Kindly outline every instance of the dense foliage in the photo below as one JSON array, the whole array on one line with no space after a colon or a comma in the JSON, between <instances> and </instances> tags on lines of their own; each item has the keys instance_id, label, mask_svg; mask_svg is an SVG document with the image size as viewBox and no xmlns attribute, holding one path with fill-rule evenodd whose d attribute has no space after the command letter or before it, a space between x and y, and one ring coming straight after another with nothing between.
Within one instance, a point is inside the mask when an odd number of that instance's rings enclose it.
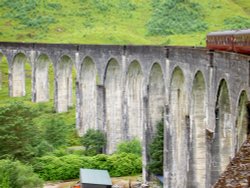
<instances>
[{"instance_id":1,"label":"dense foliage","mask_svg":"<svg viewBox=\"0 0 250 188\"><path fill-rule=\"evenodd\" d=\"M163 156L164 138L164 125L163 121L162 121L157 124L157 130L152 142L149 147L149 154L150 160L148 166L148 168L150 172L155 174L162 175L163 173Z\"/></svg>"},{"instance_id":2,"label":"dense foliage","mask_svg":"<svg viewBox=\"0 0 250 188\"><path fill-rule=\"evenodd\" d=\"M204 16L202 12L202 7L197 3L181 0L163 0L165 1L157 0L153 0L152 7L153 5L153 14L147 25L148 33L151 35L164 35L181 34L185 34L194 32L198 32L207 30L207 25L204 21Z\"/></svg>"},{"instance_id":3,"label":"dense foliage","mask_svg":"<svg viewBox=\"0 0 250 188\"><path fill-rule=\"evenodd\" d=\"M224 20L225 28L226 29L246 29L250 28L250 19L244 17L238 16L233 16L235 17L231 17Z\"/></svg>"},{"instance_id":4,"label":"dense foliage","mask_svg":"<svg viewBox=\"0 0 250 188\"><path fill-rule=\"evenodd\" d=\"M140 141L137 139L133 139L131 140L122 142L117 145L117 153L131 153L136 155L141 156L142 152L142 149Z\"/></svg>"},{"instance_id":5,"label":"dense foliage","mask_svg":"<svg viewBox=\"0 0 250 188\"><path fill-rule=\"evenodd\" d=\"M85 150L85 154L89 156L91 156L102 153L107 141L106 138L105 134L101 131L100 130L88 129L86 133L83 136L81 142L82 140L82 145L84 146Z\"/></svg>"},{"instance_id":6,"label":"dense foliage","mask_svg":"<svg viewBox=\"0 0 250 188\"><path fill-rule=\"evenodd\" d=\"M10 157L21 160L28 160L35 156L36 151L36 147L39 143L39 131L37 127L33 123L32 119L37 116L37 112L22 103L16 102L8 105L9 106L0 107L0 150L1 158Z\"/></svg>"},{"instance_id":7,"label":"dense foliage","mask_svg":"<svg viewBox=\"0 0 250 188\"><path fill-rule=\"evenodd\" d=\"M79 177L79 168L86 168L103 169L108 170L111 176L124 176L137 174L141 172L142 167L141 158L133 154L121 153L119 154L108 155L100 154L92 157L88 156L74 155L67 155L59 157L51 155L52 156L44 156L39 158L35 161L33 165L36 172L45 180L64 180L71 179Z\"/></svg>"},{"instance_id":8,"label":"dense foliage","mask_svg":"<svg viewBox=\"0 0 250 188\"><path fill-rule=\"evenodd\" d=\"M3 188L30 188L43 187L43 182L33 171L32 167L30 166L25 165L18 161L4 160L0 160L0 187Z\"/></svg>"}]
</instances>

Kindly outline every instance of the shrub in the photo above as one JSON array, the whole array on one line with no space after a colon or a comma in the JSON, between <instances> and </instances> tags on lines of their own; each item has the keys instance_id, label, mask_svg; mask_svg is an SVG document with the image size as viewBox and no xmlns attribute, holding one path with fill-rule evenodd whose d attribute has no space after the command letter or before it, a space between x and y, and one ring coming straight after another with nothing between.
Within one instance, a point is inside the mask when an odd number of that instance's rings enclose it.
<instances>
[{"instance_id":1,"label":"shrub","mask_svg":"<svg viewBox=\"0 0 250 188\"><path fill-rule=\"evenodd\" d=\"M137 155L129 153L123 153L119 154L114 154L110 156L109 161L111 163L111 167L109 168L109 172L111 176L118 176L116 177L123 176L134 175L140 173L142 168L142 166L141 157L138 157Z\"/></svg>"},{"instance_id":2,"label":"shrub","mask_svg":"<svg viewBox=\"0 0 250 188\"><path fill-rule=\"evenodd\" d=\"M153 12L152 16L147 24L148 35L164 35L181 34L185 34L193 32L205 31L207 28L207 24L203 20L204 16L202 12L202 7L197 3L181 1L182 0L164 0L160 2L156 0L152 2Z\"/></svg>"},{"instance_id":3,"label":"shrub","mask_svg":"<svg viewBox=\"0 0 250 188\"><path fill-rule=\"evenodd\" d=\"M82 138L82 144L85 148L86 153L85 154L89 156L91 156L102 153L103 149L106 144L106 138L103 132L99 130L89 129L86 133Z\"/></svg>"},{"instance_id":4,"label":"shrub","mask_svg":"<svg viewBox=\"0 0 250 188\"><path fill-rule=\"evenodd\" d=\"M142 149L140 141L137 139L133 139L129 141L125 141L118 144L117 149L117 153L130 153L141 156Z\"/></svg>"},{"instance_id":5,"label":"shrub","mask_svg":"<svg viewBox=\"0 0 250 188\"><path fill-rule=\"evenodd\" d=\"M72 154L59 157L53 156L44 156L36 159L33 164L35 171L45 180L64 180L78 178L79 176L79 169L84 168L103 169L108 170L111 176L124 176L137 174L141 172L142 167L141 158L134 154L121 153L119 154L108 155L100 154L92 157L75 155Z\"/></svg>"},{"instance_id":6,"label":"shrub","mask_svg":"<svg viewBox=\"0 0 250 188\"><path fill-rule=\"evenodd\" d=\"M49 119L42 124L44 124L46 129L45 132L45 138L49 144L55 147L56 148L60 146L65 146L67 145L66 140L67 135L69 131L69 129L68 127L62 119L56 118L51 118L53 119Z\"/></svg>"},{"instance_id":7,"label":"shrub","mask_svg":"<svg viewBox=\"0 0 250 188\"><path fill-rule=\"evenodd\" d=\"M0 187L5 188L14 188L12 187L18 188L22 188L39 187L43 187L43 182L33 171L32 167L30 166L25 165L18 161L4 160L0 160Z\"/></svg>"},{"instance_id":8,"label":"shrub","mask_svg":"<svg viewBox=\"0 0 250 188\"><path fill-rule=\"evenodd\" d=\"M225 29L245 29L250 28L250 20L247 18L246 18L239 16L233 16L235 17L231 17L224 20Z\"/></svg>"}]
</instances>

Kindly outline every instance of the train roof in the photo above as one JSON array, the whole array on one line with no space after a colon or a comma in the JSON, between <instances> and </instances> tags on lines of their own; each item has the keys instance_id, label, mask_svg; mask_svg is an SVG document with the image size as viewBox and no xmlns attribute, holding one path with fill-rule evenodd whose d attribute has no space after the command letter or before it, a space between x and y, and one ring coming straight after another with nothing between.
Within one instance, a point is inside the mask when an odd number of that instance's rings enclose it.
<instances>
[{"instance_id":1,"label":"train roof","mask_svg":"<svg viewBox=\"0 0 250 188\"><path fill-rule=\"evenodd\" d=\"M234 30L228 30L226 31L217 31L208 33L207 36L217 36L220 35L218 36L227 35L234 35L236 31Z\"/></svg>"},{"instance_id":2,"label":"train roof","mask_svg":"<svg viewBox=\"0 0 250 188\"><path fill-rule=\"evenodd\" d=\"M250 34L250 29L243 29L245 30L240 30L236 31L237 36L239 33L240 35L243 34Z\"/></svg>"},{"instance_id":3,"label":"train roof","mask_svg":"<svg viewBox=\"0 0 250 188\"><path fill-rule=\"evenodd\" d=\"M233 30L219 31L211 32L206 35L208 36L216 36L231 35L237 35L246 34L250 34L250 29L245 29L241 30Z\"/></svg>"}]
</instances>

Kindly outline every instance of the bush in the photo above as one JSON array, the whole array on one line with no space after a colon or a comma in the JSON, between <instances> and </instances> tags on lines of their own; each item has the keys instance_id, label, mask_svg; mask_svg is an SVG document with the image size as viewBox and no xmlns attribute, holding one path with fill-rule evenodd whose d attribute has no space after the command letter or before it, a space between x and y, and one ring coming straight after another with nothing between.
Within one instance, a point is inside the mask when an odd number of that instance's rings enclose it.
<instances>
[{"instance_id":1,"label":"bush","mask_svg":"<svg viewBox=\"0 0 250 188\"><path fill-rule=\"evenodd\" d=\"M205 31L207 28L207 24L203 20L204 16L202 12L202 7L197 3L190 2L186 2L181 0L164 0L160 2L156 0L152 4L153 8L153 12L152 16L147 24L148 35L161 35L184 34L188 34L186 33Z\"/></svg>"},{"instance_id":2,"label":"bush","mask_svg":"<svg viewBox=\"0 0 250 188\"><path fill-rule=\"evenodd\" d=\"M53 156L44 156L36 159L33 165L36 172L45 180L64 180L78 178L79 176L79 172L80 168L84 168L101 169L108 170L111 176L123 176L132 175L140 173L142 168L141 158L133 154L122 153L120 154L107 155L101 154L92 157L75 155L72 154L59 157Z\"/></svg>"},{"instance_id":3,"label":"bush","mask_svg":"<svg viewBox=\"0 0 250 188\"><path fill-rule=\"evenodd\" d=\"M129 153L123 153L119 154L114 154L110 156L109 161L111 164L110 169L108 169L111 176L115 176L117 177L122 176L126 176L133 175L137 174L141 172L142 166L141 157L138 157L137 155Z\"/></svg>"},{"instance_id":4,"label":"bush","mask_svg":"<svg viewBox=\"0 0 250 188\"><path fill-rule=\"evenodd\" d=\"M46 129L45 131L45 135L44 137L49 144L56 148L61 146L65 146L67 145L66 140L67 135L69 131L69 128L62 119L56 118L51 118L53 119L49 119L42 124L44 124Z\"/></svg>"},{"instance_id":5,"label":"bush","mask_svg":"<svg viewBox=\"0 0 250 188\"><path fill-rule=\"evenodd\" d=\"M235 17L231 17L224 20L225 29L245 29L250 28L250 20L247 18L246 18L239 16L233 16Z\"/></svg>"},{"instance_id":6,"label":"bush","mask_svg":"<svg viewBox=\"0 0 250 188\"><path fill-rule=\"evenodd\" d=\"M89 156L93 156L97 154L99 154L103 152L103 149L106 144L106 138L103 132L99 130L89 129L86 133L82 138L82 144L85 148L85 154Z\"/></svg>"},{"instance_id":7,"label":"bush","mask_svg":"<svg viewBox=\"0 0 250 188\"><path fill-rule=\"evenodd\" d=\"M133 139L129 141L125 141L123 142L118 144L117 149L117 153L130 153L141 156L142 152L142 149L140 141L137 139Z\"/></svg>"},{"instance_id":8,"label":"bush","mask_svg":"<svg viewBox=\"0 0 250 188\"><path fill-rule=\"evenodd\" d=\"M43 181L34 173L32 168L31 166L27 166L18 161L4 160L0 160L0 187L5 188L14 188L12 187L18 188L22 188L39 187L43 187Z\"/></svg>"}]
</instances>

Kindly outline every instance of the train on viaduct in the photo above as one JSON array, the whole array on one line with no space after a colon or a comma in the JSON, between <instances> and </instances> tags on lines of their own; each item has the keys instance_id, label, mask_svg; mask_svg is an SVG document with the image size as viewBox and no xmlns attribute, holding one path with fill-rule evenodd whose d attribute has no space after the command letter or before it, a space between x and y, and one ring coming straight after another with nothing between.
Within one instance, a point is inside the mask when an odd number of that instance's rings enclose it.
<instances>
[{"instance_id":1,"label":"train on viaduct","mask_svg":"<svg viewBox=\"0 0 250 188\"><path fill-rule=\"evenodd\" d=\"M5 56L8 63L9 95L13 97L25 96L25 73L24 64L27 63L31 66L32 102L47 102L49 98L48 66L52 65L54 73L54 105L57 112L66 112L74 103L71 96L76 96L76 128L81 136L90 128L103 130L107 136L107 145L106 152L111 153L115 151L117 142L134 138L140 139L143 147L143 177L146 178L147 174L146 165L149 159L147 154L148 146L156 130L156 123L164 119L164 187L173 187L177 188L190 187L208 187L212 186L246 138L249 130L248 116L249 111L247 107L250 94L250 56L236 53L211 51L198 47L146 46L86 45L60 44L18 43L0 42L0 51L1 57ZM76 78L72 79L73 69L76 74Z\"/></svg>"}]
</instances>

